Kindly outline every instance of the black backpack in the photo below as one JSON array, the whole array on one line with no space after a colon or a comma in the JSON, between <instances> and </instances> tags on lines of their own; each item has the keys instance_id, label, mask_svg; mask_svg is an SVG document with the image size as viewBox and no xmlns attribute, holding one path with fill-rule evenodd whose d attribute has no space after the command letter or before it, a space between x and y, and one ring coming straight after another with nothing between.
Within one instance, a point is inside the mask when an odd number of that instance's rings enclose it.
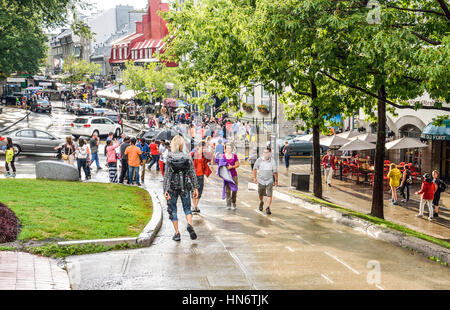
<instances>
[{"instance_id":1,"label":"black backpack","mask_svg":"<svg viewBox=\"0 0 450 310\"><path fill-rule=\"evenodd\" d=\"M441 181L443 180L438 179L438 190L441 192L445 192L447 187L445 183L446 182Z\"/></svg>"}]
</instances>

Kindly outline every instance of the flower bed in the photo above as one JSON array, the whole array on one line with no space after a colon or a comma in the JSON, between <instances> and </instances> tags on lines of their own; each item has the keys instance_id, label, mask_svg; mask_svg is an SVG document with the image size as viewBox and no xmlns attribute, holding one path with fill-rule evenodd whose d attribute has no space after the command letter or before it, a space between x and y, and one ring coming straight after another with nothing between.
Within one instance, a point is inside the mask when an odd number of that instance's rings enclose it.
<instances>
[{"instance_id":1,"label":"flower bed","mask_svg":"<svg viewBox=\"0 0 450 310\"><path fill-rule=\"evenodd\" d=\"M18 235L18 219L14 212L5 205L0 202L0 244L3 243L12 242L16 240Z\"/></svg>"}]
</instances>

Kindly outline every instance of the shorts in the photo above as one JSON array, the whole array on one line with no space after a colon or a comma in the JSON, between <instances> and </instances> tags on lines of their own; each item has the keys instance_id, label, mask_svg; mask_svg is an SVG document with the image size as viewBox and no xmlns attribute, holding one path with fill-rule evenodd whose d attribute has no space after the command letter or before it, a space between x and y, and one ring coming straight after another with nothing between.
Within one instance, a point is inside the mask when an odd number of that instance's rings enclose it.
<instances>
[{"instance_id":1,"label":"shorts","mask_svg":"<svg viewBox=\"0 0 450 310\"><path fill-rule=\"evenodd\" d=\"M258 184L258 193L261 198L263 196L272 197L273 191L273 183L271 183L267 185L263 185L259 183Z\"/></svg>"}]
</instances>

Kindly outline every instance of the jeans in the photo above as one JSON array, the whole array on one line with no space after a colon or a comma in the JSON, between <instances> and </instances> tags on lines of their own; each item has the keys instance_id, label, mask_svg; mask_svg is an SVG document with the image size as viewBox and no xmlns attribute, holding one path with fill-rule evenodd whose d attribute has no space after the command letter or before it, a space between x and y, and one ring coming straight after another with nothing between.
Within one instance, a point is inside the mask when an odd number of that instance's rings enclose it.
<instances>
[{"instance_id":1,"label":"jeans","mask_svg":"<svg viewBox=\"0 0 450 310\"><path fill-rule=\"evenodd\" d=\"M16 170L15 165L15 155L14 155L11 162L8 165L8 162L5 162L5 167L7 172L11 171L10 170L9 165L11 166L12 170L15 174Z\"/></svg>"},{"instance_id":2,"label":"jeans","mask_svg":"<svg viewBox=\"0 0 450 310\"><path fill-rule=\"evenodd\" d=\"M232 202L233 203L235 204L237 200L237 191L235 192L232 191L228 184L226 186L226 196L227 206L230 206ZM237 187L238 185L238 177L236 176L234 177L232 177L236 185Z\"/></svg>"},{"instance_id":3,"label":"jeans","mask_svg":"<svg viewBox=\"0 0 450 310\"><path fill-rule=\"evenodd\" d=\"M87 159L77 159L77 163L79 175L80 181L81 179L81 168L83 168L85 175L86 179L89 178L90 178L90 172L89 168L87 164Z\"/></svg>"},{"instance_id":4,"label":"jeans","mask_svg":"<svg viewBox=\"0 0 450 310\"><path fill-rule=\"evenodd\" d=\"M151 159L152 158L149 165L149 169L150 171L152 167L155 163L156 165L156 170L159 171L160 169L158 163L159 159L159 155L151 155Z\"/></svg>"},{"instance_id":5,"label":"jeans","mask_svg":"<svg viewBox=\"0 0 450 310\"><path fill-rule=\"evenodd\" d=\"M399 190L404 200L409 201L410 195L410 185L405 182L400 188L399 186ZM406 198L405 195L404 190L406 187Z\"/></svg>"},{"instance_id":6,"label":"jeans","mask_svg":"<svg viewBox=\"0 0 450 310\"><path fill-rule=\"evenodd\" d=\"M170 198L167 202L168 208L167 210L169 214L169 218L172 222L176 222L178 221L177 214L177 204L178 196L180 196L183 208L183 210L186 216L190 214L192 214L191 209L191 200L190 193L188 192L182 193L179 191L175 192L170 192Z\"/></svg>"},{"instance_id":7,"label":"jeans","mask_svg":"<svg viewBox=\"0 0 450 310\"><path fill-rule=\"evenodd\" d=\"M284 158L286 168L289 168L289 165L290 155L286 154L285 153Z\"/></svg>"},{"instance_id":8,"label":"jeans","mask_svg":"<svg viewBox=\"0 0 450 310\"><path fill-rule=\"evenodd\" d=\"M92 153L91 161L90 165L93 165L91 164L95 161L97 168L97 169L100 168L98 153L96 152L97 153Z\"/></svg>"},{"instance_id":9,"label":"jeans","mask_svg":"<svg viewBox=\"0 0 450 310\"><path fill-rule=\"evenodd\" d=\"M129 184L140 184L139 179L139 166L137 167L129 166ZM134 180L135 182L132 181Z\"/></svg>"}]
</instances>

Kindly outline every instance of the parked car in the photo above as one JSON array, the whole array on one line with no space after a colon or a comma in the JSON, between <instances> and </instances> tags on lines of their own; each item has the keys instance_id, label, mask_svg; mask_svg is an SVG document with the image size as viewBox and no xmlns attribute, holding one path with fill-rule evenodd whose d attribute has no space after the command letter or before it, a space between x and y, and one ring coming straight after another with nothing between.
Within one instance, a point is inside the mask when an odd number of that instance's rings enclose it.
<instances>
[{"instance_id":1,"label":"parked car","mask_svg":"<svg viewBox=\"0 0 450 310\"><path fill-rule=\"evenodd\" d=\"M71 124L72 129L71 134L76 138L81 136L85 136L90 137L94 133L100 136L107 136L110 132L114 133L116 137L120 137L121 133L121 126L115 123L109 119L105 117L97 117L91 116L89 117L79 117L74 120Z\"/></svg>"},{"instance_id":2,"label":"parked car","mask_svg":"<svg viewBox=\"0 0 450 310\"><path fill-rule=\"evenodd\" d=\"M37 112L42 111L48 112L51 113L52 111L52 106L50 102L49 101L40 99L40 100L35 101L31 101L31 111Z\"/></svg>"},{"instance_id":3,"label":"parked car","mask_svg":"<svg viewBox=\"0 0 450 310\"><path fill-rule=\"evenodd\" d=\"M66 102L66 111L70 112L74 112L74 107L78 106L80 104L84 102L80 99L71 99Z\"/></svg>"},{"instance_id":4,"label":"parked car","mask_svg":"<svg viewBox=\"0 0 450 310\"><path fill-rule=\"evenodd\" d=\"M13 144L17 149L16 156L22 152L33 153L57 153L54 148L61 145L65 143L65 139L62 139L52 134L42 130L30 128L26 128L15 131L5 137L11 137ZM0 142L0 148L6 145L6 139Z\"/></svg>"},{"instance_id":5,"label":"parked car","mask_svg":"<svg viewBox=\"0 0 450 310\"><path fill-rule=\"evenodd\" d=\"M293 140L288 140L289 144L288 147L291 155L312 156L313 152L313 143L308 141L299 140L294 138ZM320 148L320 152L323 153L329 148L326 146L321 145ZM283 144L279 146L279 150L280 156L283 156L282 151L282 150L284 146L284 142L283 140Z\"/></svg>"},{"instance_id":6,"label":"parked car","mask_svg":"<svg viewBox=\"0 0 450 310\"><path fill-rule=\"evenodd\" d=\"M122 125L122 120L120 114L117 112L109 110L102 115L105 117L106 117L112 121L117 124Z\"/></svg>"},{"instance_id":7,"label":"parked car","mask_svg":"<svg viewBox=\"0 0 450 310\"><path fill-rule=\"evenodd\" d=\"M84 115L93 115L94 113L94 109L92 105L87 103L82 103L74 105L74 108L73 108L75 115L79 116Z\"/></svg>"}]
</instances>

